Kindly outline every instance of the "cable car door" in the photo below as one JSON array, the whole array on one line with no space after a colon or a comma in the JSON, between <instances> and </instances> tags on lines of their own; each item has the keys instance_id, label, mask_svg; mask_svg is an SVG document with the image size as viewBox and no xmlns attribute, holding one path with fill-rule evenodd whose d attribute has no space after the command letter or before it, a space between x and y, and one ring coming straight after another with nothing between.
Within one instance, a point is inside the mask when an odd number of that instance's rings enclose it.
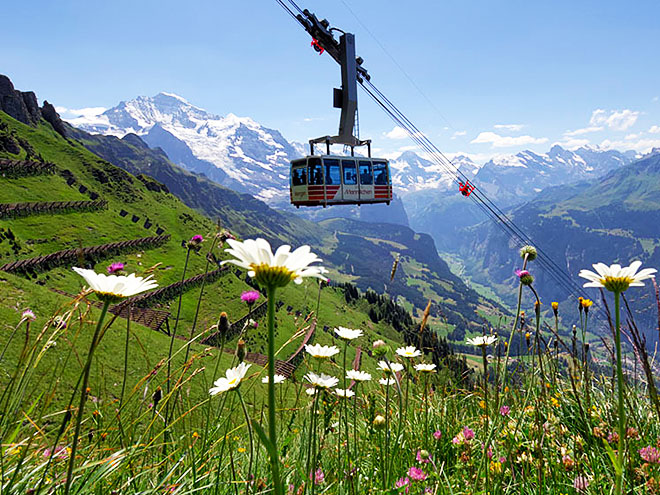
<instances>
[{"instance_id":1,"label":"cable car door","mask_svg":"<svg viewBox=\"0 0 660 495\"><path fill-rule=\"evenodd\" d=\"M392 198L391 180L389 172L389 168L387 162L382 160L374 160L373 163L374 191L374 199L381 202L384 201L389 202Z\"/></svg>"},{"instance_id":2,"label":"cable car door","mask_svg":"<svg viewBox=\"0 0 660 495\"><path fill-rule=\"evenodd\" d=\"M291 202L294 204L301 202L306 202L308 199L307 185L308 181L307 168L307 159L302 159L300 160L293 160L291 168L291 181L290 185L291 191Z\"/></svg>"},{"instance_id":3,"label":"cable car door","mask_svg":"<svg viewBox=\"0 0 660 495\"><path fill-rule=\"evenodd\" d=\"M324 158L323 161L325 172L325 198L328 203L338 203L342 201L342 191L340 163L339 159L329 158Z\"/></svg>"},{"instance_id":4,"label":"cable car door","mask_svg":"<svg viewBox=\"0 0 660 495\"><path fill-rule=\"evenodd\" d=\"M373 171L372 173L371 161L365 160L359 160L359 202L373 202L374 199Z\"/></svg>"},{"instance_id":5,"label":"cable car door","mask_svg":"<svg viewBox=\"0 0 660 495\"><path fill-rule=\"evenodd\" d=\"M358 181L357 176L357 164L355 160L342 160L342 184L343 198L344 202L358 202L360 198Z\"/></svg>"}]
</instances>

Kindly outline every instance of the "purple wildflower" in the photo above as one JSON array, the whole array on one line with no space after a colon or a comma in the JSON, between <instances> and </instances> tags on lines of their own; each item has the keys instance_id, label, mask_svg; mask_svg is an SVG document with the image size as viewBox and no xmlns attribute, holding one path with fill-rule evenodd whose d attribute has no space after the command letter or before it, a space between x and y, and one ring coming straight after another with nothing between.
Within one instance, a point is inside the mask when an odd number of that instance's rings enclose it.
<instances>
[{"instance_id":1,"label":"purple wildflower","mask_svg":"<svg viewBox=\"0 0 660 495\"><path fill-rule=\"evenodd\" d=\"M433 434L433 436L436 440L440 440L442 437L442 432L440 430L436 430Z\"/></svg>"},{"instance_id":2,"label":"purple wildflower","mask_svg":"<svg viewBox=\"0 0 660 495\"><path fill-rule=\"evenodd\" d=\"M401 477L395 484L395 488L400 488L405 487L405 493L408 494L409 492L410 479L407 477Z\"/></svg>"},{"instance_id":3,"label":"purple wildflower","mask_svg":"<svg viewBox=\"0 0 660 495\"><path fill-rule=\"evenodd\" d=\"M418 462L427 464L427 463L431 462L431 456L429 452L425 450L418 450L416 454L416 459Z\"/></svg>"},{"instance_id":4,"label":"purple wildflower","mask_svg":"<svg viewBox=\"0 0 660 495\"><path fill-rule=\"evenodd\" d=\"M503 416L507 416L510 412L510 407L505 405L502 405L500 409L500 414Z\"/></svg>"},{"instance_id":5,"label":"purple wildflower","mask_svg":"<svg viewBox=\"0 0 660 495\"><path fill-rule=\"evenodd\" d=\"M36 317L34 313L31 309L25 309L22 313L22 319L30 321L35 321Z\"/></svg>"},{"instance_id":6,"label":"purple wildflower","mask_svg":"<svg viewBox=\"0 0 660 495\"><path fill-rule=\"evenodd\" d=\"M589 485L588 477L582 475L578 475L575 479L573 485L575 489L579 492L585 492Z\"/></svg>"},{"instance_id":7,"label":"purple wildflower","mask_svg":"<svg viewBox=\"0 0 660 495\"><path fill-rule=\"evenodd\" d=\"M125 266L124 263L119 262L115 262L113 263L107 267L108 274L114 274L123 270L124 270Z\"/></svg>"},{"instance_id":8,"label":"purple wildflower","mask_svg":"<svg viewBox=\"0 0 660 495\"><path fill-rule=\"evenodd\" d=\"M519 277L520 281L523 285L530 285L533 283L534 279L533 277L528 270L524 270L516 269L515 274Z\"/></svg>"},{"instance_id":9,"label":"purple wildflower","mask_svg":"<svg viewBox=\"0 0 660 495\"><path fill-rule=\"evenodd\" d=\"M197 245L202 243L203 241L204 240L202 235L197 234L192 237L189 242L194 245Z\"/></svg>"},{"instance_id":10,"label":"purple wildflower","mask_svg":"<svg viewBox=\"0 0 660 495\"><path fill-rule=\"evenodd\" d=\"M410 467L407 473L409 478L413 481L424 481L427 477L426 473L424 473L422 469L412 466L414 467Z\"/></svg>"},{"instance_id":11,"label":"purple wildflower","mask_svg":"<svg viewBox=\"0 0 660 495\"><path fill-rule=\"evenodd\" d=\"M643 448L638 451L643 460L649 463L654 464L660 464L660 451L654 447L648 446Z\"/></svg>"},{"instance_id":12,"label":"purple wildflower","mask_svg":"<svg viewBox=\"0 0 660 495\"><path fill-rule=\"evenodd\" d=\"M242 292L241 296L241 300L245 302L248 306L252 306L260 297L260 293L257 291L252 290L250 291L246 291Z\"/></svg>"},{"instance_id":13,"label":"purple wildflower","mask_svg":"<svg viewBox=\"0 0 660 495\"><path fill-rule=\"evenodd\" d=\"M310 472L309 478L314 482L315 486L316 485L322 484L324 481L324 473L321 468L319 468L313 473Z\"/></svg>"},{"instance_id":14,"label":"purple wildflower","mask_svg":"<svg viewBox=\"0 0 660 495\"><path fill-rule=\"evenodd\" d=\"M474 431L466 426L463 430L463 435L466 441L469 441L475 437Z\"/></svg>"}]
</instances>

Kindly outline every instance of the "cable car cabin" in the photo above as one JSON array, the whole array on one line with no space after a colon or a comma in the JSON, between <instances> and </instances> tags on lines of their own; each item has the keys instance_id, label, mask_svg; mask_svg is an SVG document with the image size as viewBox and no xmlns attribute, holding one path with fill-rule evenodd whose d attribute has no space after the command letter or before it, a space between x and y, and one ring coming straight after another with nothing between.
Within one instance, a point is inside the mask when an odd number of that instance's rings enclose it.
<instances>
[{"instance_id":1,"label":"cable car cabin","mask_svg":"<svg viewBox=\"0 0 660 495\"><path fill-rule=\"evenodd\" d=\"M392 187L388 161L384 159L325 155L323 156L309 156L303 159L293 160L291 164L290 179L290 195L291 203L297 207L304 206L323 206L343 204L364 204L385 203L389 205L392 198Z\"/></svg>"}]
</instances>

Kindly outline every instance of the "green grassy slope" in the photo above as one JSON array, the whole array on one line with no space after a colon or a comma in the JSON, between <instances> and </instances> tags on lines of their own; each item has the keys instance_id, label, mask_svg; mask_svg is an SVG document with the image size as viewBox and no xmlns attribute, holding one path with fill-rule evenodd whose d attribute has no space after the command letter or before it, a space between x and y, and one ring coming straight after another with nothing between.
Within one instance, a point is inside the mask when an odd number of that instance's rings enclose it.
<instances>
[{"instance_id":1,"label":"green grassy slope","mask_svg":"<svg viewBox=\"0 0 660 495\"><path fill-rule=\"evenodd\" d=\"M5 237L0 244L0 263L46 254L54 251L154 235L157 225L173 236L168 242L154 249L137 250L109 259L80 261L100 272L112 261L124 261L128 272L151 271L162 287L181 279L186 253L180 242L200 233L207 238L199 254L191 254L186 277L202 273L206 264L205 255L216 227L210 219L190 208L149 178L139 179L93 154L77 142L64 140L44 122L34 129L0 113L6 132L18 135L46 160L55 163L57 174L15 179L1 179L2 202L47 201L90 198L78 190L82 184L108 202L107 209L91 212L42 215L0 220L0 233L11 231L14 241L11 245ZM0 316L2 320L0 346L7 344L24 308L30 307L38 316L30 334L31 340L57 309L69 311L72 299L50 291L55 288L76 295L85 284L69 267L59 267L26 277L0 272ZM61 407L81 367L98 309L93 307L89 315L82 317L76 312L71 325L54 339L56 345L47 350L35 371L45 386L53 376L63 384L54 401ZM343 290L327 286L321 293L318 330L314 342L325 344L337 343L331 330L338 325L365 329L365 336L357 343L366 349L375 339L383 339L395 346L403 344L402 336L383 320L375 324L368 316L369 306L363 299L346 306ZM317 309L318 283L312 279L299 286L292 284L277 295L282 304L277 316L277 347L281 348L278 358L285 359L299 346L306 326L304 317ZM193 335L198 341L210 332L221 311L227 311L231 322L239 319L248 311L238 296L249 287L244 273L231 269L214 282L206 285L197 326ZM91 387L102 391L106 399L117 396L117 388L122 382L126 321L118 318L101 341ZM170 337L133 323L129 345L129 390L167 356ZM201 287L196 287L183 294L178 334L186 339L174 340L175 370L182 365ZM191 397L205 398L218 350L206 353L202 345L193 343L190 354L199 356L193 365L203 369L198 379L191 381ZM1 366L0 382L6 383L11 375L11 367L22 347L25 330L21 327L10 343ZM260 320L258 329L248 329L245 339L251 352L265 352L264 323ZM154 308L172 312L170 327L174 326L177 304L176 299L162 302ZM143 383L140 393L150 394L164 379L161 370L148 388ZM364 353L363 369L375 370L376 362ZM0 158L25 158L27 153L23 150L18 155L0 151ZM220 364L221 371L230 364L232 355L226 354ZM336 373L336 363L327 362L325 368ZM69 186L63 176L75 178L75 184ZM143 225L146 218L153 224L149 229ZM137 223L130 220L133 214L141 217ZM236 348L236 337L226 347ZM124 217L118 215L122 209L130 213ZM224 253L216 248L216 256L223 257ZM355 353L351 351L347 359L352 360Z\"/></svg>"}]
</instances>

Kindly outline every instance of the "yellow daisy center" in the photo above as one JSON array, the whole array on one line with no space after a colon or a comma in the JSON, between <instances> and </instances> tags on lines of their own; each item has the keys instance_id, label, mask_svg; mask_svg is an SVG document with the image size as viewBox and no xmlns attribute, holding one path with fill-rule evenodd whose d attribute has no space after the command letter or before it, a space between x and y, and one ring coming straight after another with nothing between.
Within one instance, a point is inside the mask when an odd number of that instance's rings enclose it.
<instances>
[{"instance_id":1,"label":"yellow daisy center","mask_svg":"<svg viewBox=\"0 0 660 495\"><path fill-rule=\"evenodd\" d=\"M267 287L283 287L292 281L297 278L296 274L287 268L282 266L273 266L265 263L258 264L260 265L254 264L250 265L251 270L255 272L255 278L258 283Z\"/></svg>"},{"instance_id":2,"label":"yellow daisy center","mask_svg":"<svg viewBox=\"0 0 660 495\"><path fill-rule=\"evenodd\" d=\"M612 292L623 292L628 289L628 288L633 281L634 283L634 279L627 277L612 277L608 276L601 279L601 282L606 289Z\"/></svg>"}]
</instances>

